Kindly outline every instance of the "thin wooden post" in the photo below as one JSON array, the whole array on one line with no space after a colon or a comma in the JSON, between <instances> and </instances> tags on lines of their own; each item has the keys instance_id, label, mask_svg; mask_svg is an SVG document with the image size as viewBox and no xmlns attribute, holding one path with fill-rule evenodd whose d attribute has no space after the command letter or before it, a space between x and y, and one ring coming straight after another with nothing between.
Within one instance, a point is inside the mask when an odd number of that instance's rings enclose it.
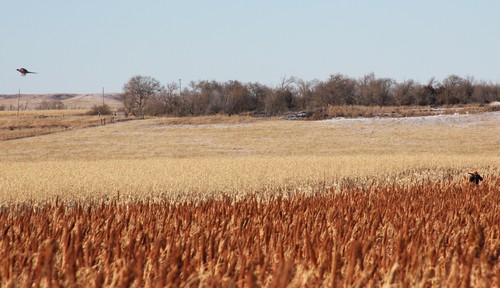
<instances>
[{"instance_id":1,"label":"thin wooden post","mask_svg":"<svg viewBox=\"0 0 500 288\"><path fill-rule=\"evenodd\" d=\"M20 102L20 88L18 91L18 96L17 111L17 117L19 117Z\"/></svg>"}]
</instances>

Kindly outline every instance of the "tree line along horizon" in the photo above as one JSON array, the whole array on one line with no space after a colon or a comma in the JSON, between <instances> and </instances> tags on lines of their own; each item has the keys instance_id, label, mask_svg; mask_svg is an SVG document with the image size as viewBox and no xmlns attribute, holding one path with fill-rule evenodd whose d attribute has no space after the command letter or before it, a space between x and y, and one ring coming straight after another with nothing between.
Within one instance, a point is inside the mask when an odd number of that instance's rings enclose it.
<instances>
[{"instance_id":1,"label":"tree line along horizon","mask_svg":"<svg viewBox=\"0 0 500 288\"><path fill-rule=\"evenodd\" d=\"M389 78L378 78L371 73L357 79L340 74L331 75L326 81L313 80L306 81L293 77L283 77L277 87L269 87L256 82L244 83L234 80L223 82L202 80L192 81L181 91L180 84L174 81L164 85L153 77L137 75L124 84L122 96L124 111L135 116L153 115L200 116L223 114L231 115L246 113L258 113L271 116L293 111L304 111L312 114L324 111L326 107L348 105L371 106L434 106L468 104L485 104L500 100L500 85L483 81L476 81L472 76L462 77L453 74L440 82L432 78L425 85L412 80L398 82Z\"/></svg>"},{"instance_id":2,"label":"tree line along horizon","mask_svg":"<svg viewBox=\"0 0 500 288\"><path fill-rule=\"evenodd\" d=\"M373 72L357 79L340 74L335 74L323 81L317 80L305 81L296 77L283 77L277 86L271 87L255 82L244 83L236 80L221 82L214 80L191 81L181 90L180 84L175 81L163 85L153 77L138 75L132 77L124 84L121 96L124 112L136 116L154 115L191 116L202 116L222 114L230 115L239 114L255 114L272 116L301 111L321 117L329 106L439 106L469 104L486 104L500 100L500 84L483 81L476 81L472 76L462 77L452 74L439 83L434 77L424 84L411 80L399 82L389 78L377 78ZM44 101L35 109L65 109L65 105L60 101ZM93 105L89 114L111 114L111 107L104 105Z\"/></svg>"}]
</instances>

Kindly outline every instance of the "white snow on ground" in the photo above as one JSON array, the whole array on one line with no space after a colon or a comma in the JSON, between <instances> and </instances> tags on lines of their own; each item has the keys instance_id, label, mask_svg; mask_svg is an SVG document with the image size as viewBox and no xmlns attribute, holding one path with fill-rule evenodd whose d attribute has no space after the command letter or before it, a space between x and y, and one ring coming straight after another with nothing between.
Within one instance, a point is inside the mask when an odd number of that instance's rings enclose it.
<instances>
[{"instance_id":1,"label":"white snow on ground","mask_svg":"<svg viewBox=\"0 0 500 288\"><path fill-rule=\"evenodd\" d=\"M369 124L373 123L388 124L422 124L426 125L431 124L454 125L466 125L484 121L497 121L500 127L500 111L495 112L472 114L462 114L440 115L413 117L385 118L378 117L368 118L345 118L341 117L332 119L322 120L319 122L325 122L339 124L353 124L358 123L362 124L364 123Z\"/></svg>"}]
</instances>

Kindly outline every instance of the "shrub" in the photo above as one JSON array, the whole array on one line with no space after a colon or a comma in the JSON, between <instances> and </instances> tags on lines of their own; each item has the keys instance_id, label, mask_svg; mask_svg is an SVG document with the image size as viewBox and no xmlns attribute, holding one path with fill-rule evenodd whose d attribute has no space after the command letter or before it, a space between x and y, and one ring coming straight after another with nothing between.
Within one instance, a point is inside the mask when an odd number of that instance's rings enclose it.
<instances>
[{"instance_id":1,"label":"shrub","mask_svg":"<svg viewBox=\"0 0 500 288\"><path fill-rule=\"evenodd\" d=\"M90 110L87 114L90 115L110 115L112 112L110 107L106 104L101 104L103 105L96 105L92 106Z\"/></svg>"}]
</instances>

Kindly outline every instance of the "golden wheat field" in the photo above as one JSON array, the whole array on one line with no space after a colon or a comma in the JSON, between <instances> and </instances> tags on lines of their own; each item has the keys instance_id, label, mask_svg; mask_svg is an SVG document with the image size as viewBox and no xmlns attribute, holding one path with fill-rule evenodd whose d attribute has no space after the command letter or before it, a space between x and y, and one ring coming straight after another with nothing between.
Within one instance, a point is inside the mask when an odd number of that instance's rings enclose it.
<instances>
[{"instance_id":1,"label":"golden wheat field","mask_svg":"<svg viewBox=\"0 0 500 288\"><path fill-rule=\"evenodd\" d=\"M124 199L140 199L144 197L169 197L172 201L218 197L226 194L236 198L250 194L274 195L278 191L314 191L320 186L337 187L344 182L368 183L372 182L401 183L412 180L453 178L462 181L469 170L476 169L487 176L498 175L500 159L500 111L482 114L420 117L413 118L343 119L332 121L303 121L259 120L247 117L238 117L173 119L167 118L125 122L85 129L76 129L65 132L1 142L0 173L0 202L13 203L31 200L41 201L58 197L62 200L99 199L121 194Z\"/></svg>"},{"instance_id":2,"label":"golden wheat field","mask_svg":"<svg viewBox=\"0 0 500 288\"><path fill-rule=\"evenodd\" d=\"M241 117L160 118L132 121L0 142L0 285L4 287L30 286L53 287L260 287L500 287L500 192L500 112L474 114L395 118L340 118L324 121L290 121ZM485 180L478 186L466 182L467 171L478 169Z\"/></svg>"}]
</instances>

